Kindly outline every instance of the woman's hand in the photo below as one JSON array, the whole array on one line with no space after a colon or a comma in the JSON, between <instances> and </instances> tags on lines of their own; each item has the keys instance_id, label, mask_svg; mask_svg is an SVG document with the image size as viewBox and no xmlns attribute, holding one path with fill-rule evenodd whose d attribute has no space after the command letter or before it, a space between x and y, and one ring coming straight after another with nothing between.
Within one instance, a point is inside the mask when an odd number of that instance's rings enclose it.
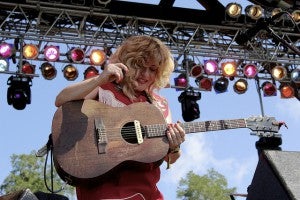
<instances>
[{"instance_id":1,"label":"woman's hand","mask_svg":"<svg viewBox=\"0 0 300 200\"><path fill-rule=\"evenodd\" d=\"M167 169L169 169L171 164L172 164L177 161L177 160L180 156L180 146L185 140L185 132L183 128L181 126L180 122L178 122L174 124L169 124L168 127L166 134L169 141L169 152L165 158L165 160L167 163Z\"/></svg>"},{"instance_id":2,"label":"woman's hand","mask_svg":"<svg viewBox=\"0 0 300 200\"><path fill-rule=\"evenodd\" d=\"M123 79L125 75L128 71L128 67L121 63L111 63L105 66L103 72L100 74L102 79L102 82L104 78L106 81L103 82L109 82L117 81L115 82L120 83Z\"/></svg>"},{"instance_id":3,"label":"woman's hand","mask_svg":"<svg viewBox=\"0 0 300 200\"><path fill-rule=\"evenodd\" d=\"M183 128L181 126L180 122L176 122L178 123L168 125L167 134L166 134L169 141L169 146L170 150L172 150L178 148L185 140L185 132Z\"/></svg>"}]
</instances>

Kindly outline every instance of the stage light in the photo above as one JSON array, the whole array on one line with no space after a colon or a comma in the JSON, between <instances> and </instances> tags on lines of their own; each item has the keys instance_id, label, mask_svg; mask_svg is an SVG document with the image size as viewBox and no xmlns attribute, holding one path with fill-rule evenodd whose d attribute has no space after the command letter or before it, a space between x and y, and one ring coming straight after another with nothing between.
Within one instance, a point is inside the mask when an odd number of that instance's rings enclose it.
<instances>
[{"instance_id":1,"label":"stage light","mask_svg":"<svg viewBox=\"0 0 300 200\"><path fill-rule=\"evenodd\" d=\"M218 70L218 62L215 60L208 60L204 62L204 69L205 73L209 75L216 74L217 74Z\"/></svg>"},{"instance_id":2,"label":"stage light","mask_svg":"<svg viewBox=\"0 0 300 200\"><path fill-rule=\"evenodd\" d=\"M203 67L200 65L196 65L198 64L194 65L190 68L189 72L191 77L195 78L200 77L203 73Z\"/></svg>"},{"instance_id":3,"label":"stage light","mask_svg":"<svg viewBox=\"0 0 300 200\"><path fill-rule=\"evenodd\" d=\"M182 111L182 116L184 120L184 121L189 122L199 118L200 116L200 111L199 106L197 103L197 101L201 99L201 94L200 92L196 92L192 90L185 90L185 91L181 93L182 94L178 97L178 101L181 103Z\"/></svg>"},{"instance_id":4,"label":"stage light","mask_svg":"<svg viewBox=\"0 0 300 200\"><path fill-rule=\"evenodd\" d=\"M195 81L196 85L200 88L198 89L206 91L211 91L212 89L213 83L213 79L211 78L203 77L199 77L195 79Z\"/></svg>"},{"instance_id":5,"label":"stage light","mask_svg":"<svg viewBox=\"0 0 300 200\"><path fill-rule=\"evenodd\" d=\"M225 77L221 77L217 79L214 84L214 90L218 93L222 93L226 92L228 88L229 80Z\"/></svg>"},{"instance_id":6,"label":"stage light","mask_svg":"<svg viewBox=\"0 0 300 200\"><path fill-rule=\"evenodd\" d=\"M69 64L65 66L63 70L63 74L66 80L67 79L69 81L73 81L77 79L78 75L78 71L76 67L70 64Z\"/></svg>"},{"instance_id":7,"label":"stage light","mask_svg":"<svg viewBox=\"0 0 300 200\"><path fill-rule=\"evenodd\" d=\"M223 76L232 77L236 76L237 70L237 66L236 62L225 62L221 64L221 68Z\"/></svg>"},{"instance_id":8,"label":"stage light","mask_svg":"<svg viewBox=\"0 0 300 200\"><path fill-rule=\"evenodd\" d=\"M42 64L40 68L42 75L46 80L51 80L55 78L57 74L57 70L56 69L53 65L48 62L46 62Z\"/></svg>"},{"instance_id":9,"label":"stage light","mask_svg":"<svg viewBox=\"0 0 300 200\"><path fill-rule=\"evenodd\" d=\"M246 80L244 79L240 79L236 81L233 86L234 91L238 94L242 94L246 92L248 88L248 84Z\"/></svg>"},{"instance_id":10,"label":"stage light","mask_svg":"<svg viewBox=\"0 0 300 200\"><path fill-rule=\"evenodd\" d=\"M280 8L274 8L271 13L271 17L272 17L282 12L282 9Z\"/></svg>"},{"instance_id":11,"label":"stage light","mask_svg":"<svg viewBox=\"0 0 300 200\"><path fill-rule=\"evenodd\" d=\"M98 75L99 73L99 71L93 66L89 66L84 72L84 79L87 79Z\"/></svg>"},{"instance_id":12,"label":"stage light","mask_svg":"<svg viewBox=\"0 0 300 200\"><path fill-rule=\"evenodd\" d=\"M15 49L14 49L12 44L10 44L3 42L5 43L1 43L0 46L0 57L5 58L9 58L15 53Z\"/></svg>"},{"instance_id":13,"label":"stage light","mask_svg":"<svg viewBox=\"0 0 300 200\"><path fill-rule=\"evenodd\" d=\"M35 65L31 65L28 61L23 61L22 64L21 68L21 72L25 74L34 74L35 72Z\"/></svg>"},{"instance_id":14,"label":"stage light","mask_svg":"<svg viewBox=\"0 0 300 200\"><path fill-rule=\"evenodd\" d=\"M270 96L276 96L277 94L277 90L276 86L272 83L268 81L267 81L263 83L262 86L263 93L265 97Z\"/></svg>"},{"instance_id":15,"label":"stage light","mask_svg":"<svg viewBox=\"0 0 300 200\"><path fill-rule=\"evenodd\" d=\"M107 4L111 2L111 0L93 0L93 7L96 7L105 8Z\"/></svg>"},{"instance_id":16,"label":"stage light","mask_svg":"<svg viewBox=\"0 0 300 200\"><path fill-rule=\"evenodd\" d=\"M85 57L85 51L84 53L83 49L79 48L73 48L67 53L67 57L70 62L78 63L82 63L84 61Z\"/></svg>"},{"instance_id":17,"label":"stage light","mask_svg":"<svg viewBox=\"0 0 300 200\"><path fill-rule=\"evenodd\" d=\"M296 10L294 11L293 11L291 15L292 15L292 17L295 22L295 23L299 24L297 23L300 23L300 10Z\"/></svg>"},{"instance_id":18,"label":"stage light","mask_svg":"<svg viewBox=\"0 0 300 200\"><path fill-rule=\"evenodd\" d=\"M186 70L189 70L190 71L192 67L196 65L196 64L193 60L189 59L184 59L182 62L182 68Z\"/></svg>"},{"instance_id":19,"label":"stage light","mask_svg":"<svg viewBox=\"0 0 300 200\"><path fill-rule=\"evenodd\" d=\"M16 76L12 76L8 79L7 84L9 87L7 91L7 101L8 105L12 105L15 109L19 110L23 110L26 106L26 104L30 104L31 102L31 92L30 88L32 85L32 81L30 77L22 77Z\"/></svg>"},{"instance_id":20,"label":"stage light","mask_svg":"<svg viewBox=\"0 0 300 200\"><path fill-rule=\"evenodd\" d=\"M263 15L264 10L263 9L261 6L257 5L250 5L245 8L245 12L247 16L254 20L256 20L260 19Z\"/></svg>"},{"instance_id":21,"label":"stage light","mask_svg":"<svg viewBox=\"0 0 300 200\"><path fill-rule=\"evenodd\" d=\"M44 50L44 56L46 60L50 62L54 62L58 60L60 55L59 48L59 46L55 46L51 45L52 46L46 46Z\"/></svg>"},{"instance_id":22,"label":"stage light","mask_svg":"<svg viewBox=\"0 0 300 200\"><path fill-rule=\"evenodd\" d=\"M286 68L282 67L284 66L277 65L276 66L272 68L271 73L272 76L275 80L280 81L286 78L287 76L287 72Z\"/></svg>"},{"instance_id":23,"label":"stage light","mask_svg":"<svg viewBox=\"0 0 300 200\"><path fill-rule=\"evenodd\" d=\"M35 59L37 58L39 54L39 50L37 46L33 44L26 44L23 48L23 56L27 59Z\"/></svg>"},{"instance_id":24,"label":"stage light","mask_svg":"<svg viewBox=\"0 0 300 200\"><path fill-rule=\"evenodd\" d=\"M237 18L241 15L242 7L240 4L234 3L229 3L226 7L226 12L228 15L229 16L232 18Z\"/></svg>"},{"instance_id":25,"label":"stage light","mask_svg":"<svg viewBox=\"0 0 300 200\"><path fill-rule=\"evenodd\" d=\"M9 64L8 60L4 59L5 58L0 58L0 72L3 72L8 70Z\"/></svg>"},{"instance_id":26,"label":"stage light","mask_svg":"<svg viewBox=\"0 0 300 200\"><path fill-rule=\"evenodd\" d=\"M90 61L92 65L99 65L99 66L103 64L106 60L106 55L104 51L98 49L94 49L94 51L93 49L90 55Z\"/></svg>"},{"instance_id":27,"label":"stage light","mask_svg":"<svg viewBox=\"0 0 300 200\"><path fill-rule=\"evenodd\" d=\"M179 77L174 78L175 86L185 88L188 86L188 81L186 76L187 75L183 73L178 76Z\"/></svg>"},{"instance_id":28,"label":"stage light","mask_svg":"<svg viewBox=\"0 0 300 200\"><path fill-rule=\"evenodd\" d=\"M294 89L290 84L286 83L282 83L279 87L280 92L281 96L281 98L293 98L295 93L294 90Z\"/></svg>"},{"instance_id":29,"label":"stage light","mask_svg":"<svg viewBox=\"0 0 300 200\"><path fill-rule=\"evenodd\" d=\"M300 83L300 69L298 68L294 69L291 73L290 78L291 76L291 81L293 81L295 83Z\"/></svg>"},{"instance_id":30,"label":"stage light","mask_svg":"<svg viewBox=\"0 0 300 200\"><path fill-rule=\"evenodd\" d=\"M256 65L254 64L246 64L243 68L243 74L248 78L252 78L256 77L256 76L258 73L258 69Z\"/></svg>"}]
</instances>

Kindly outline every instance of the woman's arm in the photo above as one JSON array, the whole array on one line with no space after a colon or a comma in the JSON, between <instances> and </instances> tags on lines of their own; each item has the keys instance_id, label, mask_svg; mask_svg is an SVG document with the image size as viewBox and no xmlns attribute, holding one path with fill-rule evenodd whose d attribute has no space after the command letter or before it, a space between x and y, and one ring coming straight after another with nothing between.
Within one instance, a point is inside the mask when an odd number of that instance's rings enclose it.
<instances>
[{"instance_id":1,"label":"woman's arm","mask_svg":"<svg viewBox=\"0 0 300 200\"><path fill-rule=\"evenodd\" d=\"M58 107L65 103L69 101L76 100L84 99L86 96L92 92L95 93L95 89L96 90L98 85L101 84L101 75L98 75L98 76L87 79L81 82L76 83L68 86L61 91L57 96L56 98L55 105Z\"/></svg>"},{"instance_id":2,"label":"woman's arm","mask_svg":"<svg viewBox=\"0 0 300 200\"><path fill-rule=\"evenodd\" d=\"M86 99L95 99L98 93L98 86L110 82L115 81L119 82L123 79L124 75L123 72L127 72L128 68L124 65L121 63L117 63L115 64L110 64L106 66L105 67L103 71L100 75L87 79L81 82L70 85L63 89L57 96L55 101L55 105L58 107L65 103L69 101L75 100Z\"/></svg>"}]
</instances>

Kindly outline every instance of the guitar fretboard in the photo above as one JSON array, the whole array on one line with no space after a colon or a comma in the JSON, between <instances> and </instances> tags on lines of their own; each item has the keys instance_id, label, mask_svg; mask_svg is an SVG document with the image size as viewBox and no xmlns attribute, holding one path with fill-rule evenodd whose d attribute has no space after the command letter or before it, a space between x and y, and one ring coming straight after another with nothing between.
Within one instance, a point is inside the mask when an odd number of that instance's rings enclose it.
<instances>
[{"instance_id":1,"label":"guitar fretboard","mask_svg":"<svg viewBox=\"0 0 300 200\"><path fill-rule=\"evenodd\" d=\"M246 128L246 124L245 119L236 119L234 120L222 120L214 121L194 122L190 122L182 123L182 125L186 133L190 133L203 132L213 131L229 129ZM167 128L167 125L163 124L156 124L154 125L147 125L144 127L149 138L154 137L160 137L165 135L165 132Z\"/></svg>"}]
</instances>

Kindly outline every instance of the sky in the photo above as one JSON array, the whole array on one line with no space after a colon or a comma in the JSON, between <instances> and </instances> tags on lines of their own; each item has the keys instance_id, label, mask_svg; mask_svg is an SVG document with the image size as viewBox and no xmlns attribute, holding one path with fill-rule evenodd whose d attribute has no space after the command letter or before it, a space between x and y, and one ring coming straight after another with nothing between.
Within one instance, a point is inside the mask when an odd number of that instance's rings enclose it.
<instances>
[{"instance_id":1,"label":"sky","mask_svg":"<svg viewBox=\"0 0 300 200\"><path fill-rule=\"evenodd\" d=\"M196 174L203 175L207 173L207 170L212 168L224 175L227 180L230 187L237 187L237 193L247 193L247 188L251 183L256 167L258 160L257 150L254 143L260 138L250 134L252 130L246 129L233 129L220 131L200 133L187 134L185 142L181 145L182 155L178 161L167 170L165 163L161 167L161 180L158 186L164 195L166 200L175 200L177 186L180 179L185 177L186 173L192 170ZM7 80L10 75L6 74L0 74L0 170L0 185L9 174L12 169L10 156L13 154L28 154L32 151L36 151L46 143L51 132L51 126L53 115L57 108L54 105L55 98L59 91L68 85L78 81L83 80L83 72L85 67L79 68L80 75L76 80L72 82L65 80L61 71L63 66L58 63L55 65L58 70L57 78L50 80L45 80L42 76L33 78L33 84L31 88L32 94L32 102L23 110L16 110L7 104L6 96L7 94ZM248 80L249 88L246 93L240 95L235 93L232 88L233 82L231 82L226 93L217 94L213 91L209 92L202 92L202 98L198 102L201 111L200 118L194 121L202 121L247 118L261 115L261 109L258 95L255 84L253 80ZM274 117L279 121L285 121L289 129L283 127L279 130L282 137L283 143L281 147L283 151L300 151L299 138L300 104L298 100L294 98L290 99L281 99L279 95L272 97L263 97L263 108L265 115ZM170 107L173 117L173 121L183 121L181 114L181 105L178 101L178 97L181 92L170 88L160 90L160 94L166 97L169 102ZM235 199L246 199L241 197Z\"/></svg>"}]
</instances>

